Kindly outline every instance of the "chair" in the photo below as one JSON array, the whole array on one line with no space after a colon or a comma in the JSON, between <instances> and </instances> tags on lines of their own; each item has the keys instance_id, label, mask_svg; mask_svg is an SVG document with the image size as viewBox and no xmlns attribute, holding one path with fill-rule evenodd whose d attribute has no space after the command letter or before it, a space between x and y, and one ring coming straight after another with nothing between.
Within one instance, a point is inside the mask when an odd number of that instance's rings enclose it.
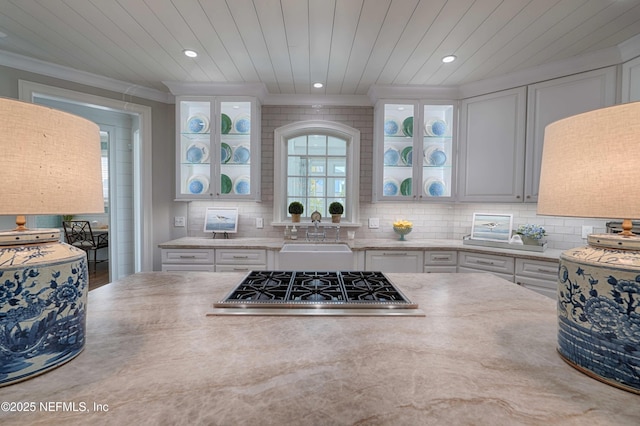
<instances>
[{"instance_id":1,"label":"chair","mask_svg":"<svg viewBox=\"0 0 640 426\"><path fill-rule=\"evenodd\" d=\"M100 233L94 234L89 221L64 221L63 224L67 243L83 250L87 252L88 261L90 261L89 251L93 251L94 270L96 269L98 261L97 260L97 250L103 248L108 247L108 233Z\"/></svg>"}]
</instances>

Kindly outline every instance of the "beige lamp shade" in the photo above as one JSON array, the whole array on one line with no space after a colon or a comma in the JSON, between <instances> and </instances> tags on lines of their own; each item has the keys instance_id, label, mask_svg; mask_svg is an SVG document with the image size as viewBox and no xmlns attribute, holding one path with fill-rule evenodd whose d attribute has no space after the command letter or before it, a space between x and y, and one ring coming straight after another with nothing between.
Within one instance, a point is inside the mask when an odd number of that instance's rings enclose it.
<instances>
[{"instance_id":1,"label":"beige lamp shade","mask_svg":"<svg viewBox=\"0 0 640 426\"><path fill-rule=\"evenodd\" d=\"M537 211L541 215L602 218L633 219L640 219L640 101L592 111L557 121L547 126L545 132Z\"/></svg>"},{"instance_id":2,"label":"beige lamp shade","mask_svg":"<svg viewBox=\"0 0 640 426\"><path fill-rule=\"evenodd\" d=\"M95 123L71 114L46 107L9 99L0 98L0 196L0 215L56 214L102 213L104 209L101 169L101 152L99 128Z\"/></svg>"}]
</instances>

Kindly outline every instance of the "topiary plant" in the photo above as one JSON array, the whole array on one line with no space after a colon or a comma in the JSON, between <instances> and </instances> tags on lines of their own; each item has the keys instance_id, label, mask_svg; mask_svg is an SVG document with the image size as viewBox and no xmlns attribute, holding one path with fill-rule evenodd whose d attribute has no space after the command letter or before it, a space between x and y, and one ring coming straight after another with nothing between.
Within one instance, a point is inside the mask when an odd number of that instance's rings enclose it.
<instances>
[{"instance_id":1,"label":"topiary plant","mask_svg":"<svg viewBox=\"0 0 640 426\"><path fill-rule=\"evenodd\" d=\"M336 202L332 202L329 206L329 213L333 215L335 214L339 215L343 214L344 210L344 209L343 205L339 202L335 201Z\"/></svg>"},{"instance_id":2,"label":"topiary plant","mask_svg":"<svg viewBox=\"0 0 640 426\"><path fill-rule=\"evenodd\" d=\"M294 214L302 214L304 210L304 208L303 204L297 201L294 201L289 204L288 208L288 212L293 215Z\"/></svg>"}]
</instances>

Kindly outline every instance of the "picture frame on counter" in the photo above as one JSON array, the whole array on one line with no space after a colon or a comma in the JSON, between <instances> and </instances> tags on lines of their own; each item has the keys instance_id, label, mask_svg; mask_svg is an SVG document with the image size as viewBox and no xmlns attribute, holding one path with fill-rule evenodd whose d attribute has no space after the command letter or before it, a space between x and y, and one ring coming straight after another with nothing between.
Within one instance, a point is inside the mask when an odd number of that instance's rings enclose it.
<instances>
[{"instance_id":1,"label":"picture frame on counter","mask_svg":"<svg viewBox=\"0 0 640 426\"><path fill-rule=\"evenodd\" d=\"M237 233L238 223L238 208L218 208L208 207L205 214L204 229L204 233L222 233L226 234L233 233Z\"/></svg>"},{"instance_id":2,"label":"picture frame on counter","mask_svg":"<svg viewBox=\"0 0 640 426\"><path fill-rule=\"evenodd\" d=\"M474 212L472 222L471 239L488 241L509 242L511 238L513 219L513 214L476 213Z\"/></svg>"}]
</instances>

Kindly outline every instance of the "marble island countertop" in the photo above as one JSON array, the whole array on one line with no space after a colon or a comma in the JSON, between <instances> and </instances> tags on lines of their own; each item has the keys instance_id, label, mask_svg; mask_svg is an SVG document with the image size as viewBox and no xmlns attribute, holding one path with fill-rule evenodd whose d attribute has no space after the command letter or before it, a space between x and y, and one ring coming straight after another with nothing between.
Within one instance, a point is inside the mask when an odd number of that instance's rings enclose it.
<instances>
[{"instance_id":1,"label":"marble island countertop","mask_svg":"<svg viewBox=\"0 0 640 426\"><path fill-rule=\"evenodd\" d=\"M564 363L556 352L556 312L555 301L488 274L387 274L426 313L425 317L296 317L206 316L213 302L222 299L244 275L237 273L176 273L156 272L133 275L92 291L89 295L86 349L75 360L43 375L0 389L0 402L67 402L67 409L44 411L39 407L32 412L0 411L2 425L96 424L327 425L634 425L640 424L638 396L593 380Z\"/></svg>"},{"instance_id":2,"label":"marble island countertop","mask_svg":"<svg viewBox=\"0 0 640 426\"><path fill-rule=\"evenodd\" d=\"M350 246L353 251L374 250L407 250L411 249L426 250L461 250L480 253L491 253L543 260L557 260L563 250L547 249L542 252L469 245L465 245L462 240L442 239L409 239L402 241L395 239L356 239L352 240L344 239L339 241ZM310 243L303 238L296 240L284 240L280 238L245 238L215 239L208 237L184 237L159 244L159 248L174 249L191 249L224 248L255 249L280 250L285 243L291 244ZM329 239L318 244L337 242Z\"/></svg>"}]
</instances>

